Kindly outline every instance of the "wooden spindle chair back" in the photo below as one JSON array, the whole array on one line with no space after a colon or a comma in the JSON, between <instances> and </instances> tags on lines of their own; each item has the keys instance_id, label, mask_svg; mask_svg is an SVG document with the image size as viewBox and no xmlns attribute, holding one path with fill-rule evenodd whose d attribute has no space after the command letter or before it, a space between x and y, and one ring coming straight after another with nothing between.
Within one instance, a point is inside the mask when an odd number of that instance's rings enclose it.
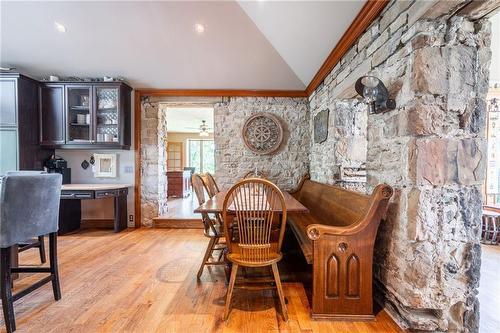
<instances>
[{"instance_id":1,"label":"wooden spindle chair back","mask_svg":"<svg viewBox=\"0 0 500 333\"><path fill-rule=\"evenodd\" d=\"M230 189L225 198L223 205L223 218L228 249L227 259L233 263L228 288L224 313L224 320L228 319L231 304L231 300L239 267L260 267L271 266L275 287L278 293L284 320L288 321L287 308L277 264L283 256L280 251L285 229L287 216L285 202L283 194L276 185L267 180L259 178L249 178L239 182ZM278 238L273 230L274 219L281 214L278 219L279 231ZM237 225L237 231L230 234L230 229L233 224Z\"/></svg>"},{"instance_id":2,"label":"wooden spindle chair back","mask_svg":"<svg viewBox=\"0 0 500 333\"><path fill-rule=\"evenodd\" d=\"M269 181L259 178L249 178L239 182L230 189L226 196L223 206L223 221L225 221L225 234L229 235L228 231L234 221L237 228L236 237L227 237L226 241L229 249L229 253L236 251L241 255L241 258L251 266L255 266L264 265L269 259L279 255L284 234L286 222L286 210L284 196L277 186ZM273 235L273 221L278 220L279 232L277 239ZM277 211L281 211L281 219ZM230 218L234 216L234 220Z\"/></svg>"},{"instance_id":3,"label":"wooden spindle chair back","mask_svg":"<svg viewBox=\"0 0 500 333\"><path fill-rule=\"evenodd\" d=\"M205 197L205 193L206 189L205 184L202 178L199 174L193 174L191 178L192 186L200 206L203 205L206 201ZM202 221L206 232L210 229L214 232L216 232L215 225L214 227L213 220L209 217L208 213L201 213L202 217Z\"/></svg>"},{"instance_id":4,"label":"wooden spindle chair back","mask_svg":"<svg viewBox=\"0 0 500 333\"><path fill-rule=\"evenodd\" d=\"M207 182L205 183L207 190L207 192L210 198L213 198L216 194L220 192L219 188L212 175L213 174L211 174L207 172L205 175L205 179L203 179Z\"/></svg>"}]
</instances>

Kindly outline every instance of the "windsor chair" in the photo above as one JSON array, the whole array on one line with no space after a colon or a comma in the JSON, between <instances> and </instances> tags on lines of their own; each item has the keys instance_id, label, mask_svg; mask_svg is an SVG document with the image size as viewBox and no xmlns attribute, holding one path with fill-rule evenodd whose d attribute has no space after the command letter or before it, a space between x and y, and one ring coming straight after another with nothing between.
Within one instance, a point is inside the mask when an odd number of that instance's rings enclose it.
<instances>
[{"instance_id":1,"label":"windsor chair","mask_svg":"<svg viewBox=\"0 0 500 333\"><path fill-rule=\"evenodd\" d=\"M197 274L199 280L206 265L225 265L226 263L222 260L223 252L225 248L225 244L221 242L221 238L224 237L223 229L222 225L216 223L216 221L210 217L208 213L202 211L202 220L204 227L204 236L210 239L202 262ZM206 189L203 180L199 174L193 174L191 179L194 192L198 200L199 205L205 204L205 191ZM210 259L213 255L214 251L220 251L218 258L216 261Z\"/></svg>"},{"instance_id":2,"label":"windsor chair","mask_svg":"<svg viewBox=\"0 0 500 333\"><path fill-rule=\"evenodd\" d=\"M282 310L284 320L288 322L288 315L277 264L282 258L281 247L285 230L287 216L284 196L277 186L267 180L256 178L249 178L239 182L228 191L223 204L223 217L225 234L232 237L225 237L228 248L227 258L232 264L230 279L226 299L224 319L228 320L233 289L240 287L235 282L239 267L271 267ZM236 232L230 232L231 228L236 228Z\"/></svg>"},{"instance_id":3,"label":"windsor chair","mask_svg":"<svg viewBox=\"0 0 500 333\"><path fill-rule=\"evenodd\" d=\"M213 198L216 194L220 192L219 188L212 175L213 174L211 174L207 172L205 175L204 182L206 186L207 192L210 198Z\"/></svg>"}]
</instances>

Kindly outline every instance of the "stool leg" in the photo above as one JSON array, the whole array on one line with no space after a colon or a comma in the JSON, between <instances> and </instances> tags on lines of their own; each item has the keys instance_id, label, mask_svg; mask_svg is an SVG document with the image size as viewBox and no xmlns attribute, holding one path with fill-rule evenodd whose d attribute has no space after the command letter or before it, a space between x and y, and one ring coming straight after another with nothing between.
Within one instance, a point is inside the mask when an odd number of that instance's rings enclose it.
<instances>
[{"instance_id":1,"label":"stool leg","mask_svg":"<svg viewBox=\"0 0 500 333\"><path fill-rule=\"evenodd\" d=\"M6 329L8 333L15 331L16 329L15 319L13 306L12 289L11 264L11 247L6 248L0 248L0 272L1 280L0 284L2 305L4 314L4 318Z\"/></svg>"},{"instance_id":2,"label":"stool leg","mask_svg":"<svg viewBox=\"0 0 500 333\"><path fill-rule=\"evenodd\" d=\"M50 267L52 279L52 284L53 288L54 298L57 301L61 299L61 295L59 279L58 271L57 254L57 232L49 234L49 250L50 254L49 258L50 262Z\"/></svg>"},{"instance_id":3,"label":"stool leg","mask_svg":"<svg viewBox=\"0 0 500 333\"><path fill-rule=\"evenodd\" d=\"M39 249L39 251L41 263L46 263L46 253L45 249L44 236L42 235L43 236L38 236L38 240L40 244Z\"/></svg>"}]
</instances>

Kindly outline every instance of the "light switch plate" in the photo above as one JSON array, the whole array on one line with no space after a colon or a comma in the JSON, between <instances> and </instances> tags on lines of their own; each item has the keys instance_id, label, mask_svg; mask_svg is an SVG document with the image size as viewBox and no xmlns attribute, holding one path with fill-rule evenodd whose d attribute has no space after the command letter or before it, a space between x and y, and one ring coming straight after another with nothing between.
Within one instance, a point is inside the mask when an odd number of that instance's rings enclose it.
<instances>
[{"instance_id":1,"label":"light switch plate","mask_svg":"<svg viewBox=\"0 0 500 333\"><path fill-rule=\"evenodd\" d=\"M133 166L125 166L124 168L124 172L127 173L133 173Z\"/></svg>"}]
</instances>

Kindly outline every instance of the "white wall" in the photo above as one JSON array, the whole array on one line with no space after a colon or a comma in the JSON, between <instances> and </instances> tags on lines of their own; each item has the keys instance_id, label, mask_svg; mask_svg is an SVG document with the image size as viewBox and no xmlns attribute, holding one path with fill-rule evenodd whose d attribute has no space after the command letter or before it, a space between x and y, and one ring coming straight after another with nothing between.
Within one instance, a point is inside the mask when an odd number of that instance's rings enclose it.
<instances>
[{"instance_id":1,"label":"white wall","mask_svg":"<svg viewBox=\"0 0 500 333\"><path fill-rule=\"evenodd\" d=\"M492 29L491 42L491 48L492 56L490 68L490 86L496 83L500 85L500 12L493 16L490 20L492 24L491 29Z\"/></svg>"},{"instance_id":2,"label":"white wall","mask_svg":"<svg viewBox=\"0 0 500 333\"><path fill-rule=\"evenodd\" d=\"M68 167L71 168L71 179L72 183L111 183L130 184L129 192L127 202L128 215L134 215L134 191L133 187L135 179L134 172L134 151L98 150L66 150L60 149L55 152L68 162ZM85 160L90 161L90 156L94 153L117 153L117 178L95 178L92 171L91 165L85 170L81 167L81 163ZM82 200L82 219L112 219L114 214L113 207L113 201L111 197L107 199L91 200ZM126 167L131 168L131 172L125 172ZM129 222L129 226L133 226L133 222Z\"/></svg>"}]
</instances>

